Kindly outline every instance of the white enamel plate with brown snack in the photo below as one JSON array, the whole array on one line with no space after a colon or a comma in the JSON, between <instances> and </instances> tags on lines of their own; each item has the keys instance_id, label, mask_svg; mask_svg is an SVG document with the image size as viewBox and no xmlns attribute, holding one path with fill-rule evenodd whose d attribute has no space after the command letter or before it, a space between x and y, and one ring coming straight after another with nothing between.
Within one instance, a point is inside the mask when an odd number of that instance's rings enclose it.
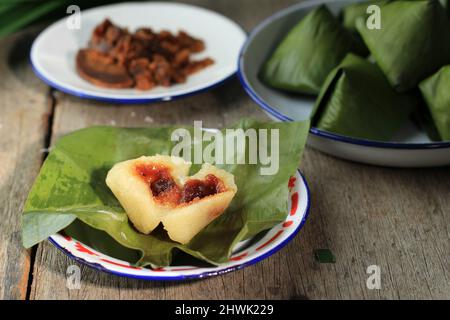
<instances>
[{"instance_id":1,"label":"white enamel plate with brown snack","mask_svg":"<svg viewBox=\"0 0 450 320\"><path fill-rule=\"evenodd\" d=\"M33 68L36 74L49 85L67 93L86 98L121 103L134 103L167 100L209 89L234 75L237 70L237 57L246 36L244 32L236 23L217 13L206 9L184 4L152 2L148 3L125 3L98 7L81 12L80 29L74 24L68 24L65 18L48 27L36 39L32 47L30 57Z\"/></svg>"}]
</instances>

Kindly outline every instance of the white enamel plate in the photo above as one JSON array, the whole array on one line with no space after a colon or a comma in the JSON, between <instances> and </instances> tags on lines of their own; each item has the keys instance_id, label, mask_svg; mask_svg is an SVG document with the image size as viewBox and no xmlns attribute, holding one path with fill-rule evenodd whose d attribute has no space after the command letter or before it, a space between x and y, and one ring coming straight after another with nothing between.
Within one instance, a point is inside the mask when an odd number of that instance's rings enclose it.
<instances>
[{"instance_id":1,"label":"white enamel plate","mask_svg":"<svg viewBox=\"0 0 450 320\"><path fill-rule=\"evenodd\" d=\"M199 7L177 3L146 2L142 3L123 3L98 7L81 12L81 29L69 29L65 18L53 24L43 31L36 39L33 44L30 55L31 63L36 74L49 85L64 92L81 97L117 103L137 103L168 100L206 90L219 84L236 73L239 51L246 38L245 32L233 21L215 12ZM134 89L111 89L98 87L82 79L77 73L75 67L75 57L78 50L86 46L94 28L107 17L114 23L133 31L140 27L149 27L156 31L165 30L175 32L183 30L205 42L206 49L192 58L197 59L209 57L215 60L214 64L189 77L185 83L167 87L158 87L151 90L142 91Z\"/></svg>"},{"instance_id":2,"label":"white enamel plate","mask_svg":"<svg viewBox=\"0 0 450 320\"><path fill-rule=\"evenodd\" d=\"M192 265L178 266L171 266L155 269L135 267L124 261L108 256L89 247L76 239L59 234L55 234L49 238L50 242L70 257L81 263L101 271L127 277L148 280L184 280L218 275L237 270L256 263L268 257L282 248L294 237L303 226L309 213L310 201L309 191L305 179L298 171L295 176L290 179L289 186L288 213L285 221L275 226L263 234L237 244L229 261L218 266L200 267Z\"/></svg>"},{"instance_id":3,"label":"white enamel plate","mask_svg":"<svg viewBox=\"0 0 450 320\"><path fill-rule=\"evenodd\" d=\"M280 121L303 120L309 117L315 98L308 98L304 96L289 94L271 88L263 84L258 77L259 70L284 35L308 13L319 5L325 3L332 12L337 16L343 7L359 0L316 0L303 2L283 10L266 19L252 31L242 49L239 60L239 77L245 89L250 96L273 120ZM321 151L335 156L354 161L377 165L399 167L425 167L450 165L450 141L433 142L411 122L408 122L392 140L387 142L368 140L344 136L312 127L307 144Z\"/></svg>"}]
</instances>

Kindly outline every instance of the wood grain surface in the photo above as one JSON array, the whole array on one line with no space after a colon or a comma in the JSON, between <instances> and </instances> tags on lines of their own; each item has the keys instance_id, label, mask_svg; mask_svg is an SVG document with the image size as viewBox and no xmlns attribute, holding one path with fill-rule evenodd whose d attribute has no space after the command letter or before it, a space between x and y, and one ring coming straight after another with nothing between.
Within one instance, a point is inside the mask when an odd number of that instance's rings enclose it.
<instances>
[{"instance_id":1,"label":"wood grain surface","mask_svg":"<svg viewBox=\"0 0 450 320\"><path fill-rule=\"evenodd\" d=\"M312 204L310 216L305 226L289 245L269 258L253 266L218 277L184 282L153 282L123 278L102 273L75 263L46 241L38 245L35 256L21 247L20 218L22 205L42 161L42 150L48 143L53 144L60 136L77 129L94 125L137 126L156 126L164 124L192 124L194 120L202 120L205 127L224 127L244 117L268 119L245 93L236 79L205 93L169 102L131 106L104 104L80 99L58 92L53 92L34 77L26 59L26 44L20 44L31 37L22 34L0 41L0 70L3 80L0 86L0 145L0 197L2 220L0 227L0 298L29 299L298 299L403 299L410 298L433 299L450 299L450 168L420 169L394 169L369 166L336 159L307 148L301 167L311 188ZM264 18L296 1L252 0L237 1L223 0L187 2L213 9L235 20L248 31ZM66 285L66 268L74 264L81 268L81 288L69 290ZM381 272L381 290L371 290L366 287L367 269L371 265L379 265ZM317 262L313 252L320 248L329 248L336 258L336 263L326 264Z\"/></svg>"},{"instance_id":2,"label":"wood grain surface","mask_svg":"<svg viewBox=\"0 0 450 320\"><path fill-rule=\"evenodd\" d=\"M38 174L43 156L42 150L45 146L48 129L48 120L51 114L52 105L49 96L49 88L36 78L32 73L27 62L27 57L30 45L36 35L36 31L29 31L2 40L0 48L0 153L0 213L1 217L0 230L0 299L22 299L26 298L32 251L23 250L21 238L20 220L22 207L35 176Z\"/></svg>"}]
</instances>

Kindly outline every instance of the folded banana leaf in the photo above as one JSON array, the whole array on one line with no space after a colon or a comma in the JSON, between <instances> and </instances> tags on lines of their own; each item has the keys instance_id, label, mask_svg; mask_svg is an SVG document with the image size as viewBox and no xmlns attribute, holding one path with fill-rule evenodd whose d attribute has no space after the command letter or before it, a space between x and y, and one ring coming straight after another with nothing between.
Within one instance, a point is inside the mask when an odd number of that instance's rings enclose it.
<instances>
[{"instance_id":1,"label":"folded banana leaf","mask_svg":"<svg viewBox=\"0 0 450 320\"><path fill-rule=\"evenodd\" d=\"M348 52L358 50L356 42L352 36L340 23L337 18L333 16L326 6L321 5L303 18L286 36L280 43L272 55L263 66L261 73L262 80L267 84L272 87L288 91L309 94L318 94L323 83L326 77L331 70L338 65Z\"/></svg>"},{"instance_id":2,"label":"folded banana leaf","mask_svg":"<svg viewBox=\"0 0 450 320\"><path fill-rule=\"evenodd\" d=\"M421 103L417 109L413 113L411 118L413 122L418 128L424 130L430 140L435 141L441 141L441 138L434 121L429 109L428 108L425 103Z\"/></svg>"},{"instance_id":3,"label":"folded banana leaf","mask_svg":"<svg viewBox=\"0 0 450 320\"><path fill-rule=\"evenodd\" d=\"M450 22L441 4L436 0L419 0L415 1L394 1L381 5L381 29L368 29L364 21L356 20L357 28L372 55L392 86L399 92L407 91L417 86L420 81L437 71L441 66L450 63Z\"/></svg>"},{"instance_id":4,"label":"folded banana leaf","mask_svg":"<svg viewBox=\"0 0 450 320\"><path fill-rule=\"evenodd\" d=\"M366 1L353 3L344 7L340 14L342 22L345 28L355 33L357 33L356 21L361 18L365 20L369 15L367 12L367 7L373 4L378 5L388 2L388 0L383 1L381 0L372 0L370 1Z\"/></svg>"},{"instance_id":5,"label":"folded banana leaf","mask_svg":"<svg viewBox=\"0 0 450 320\"><path fill-rule=\"evenodd\" d=\"M357 30L356 23L357 19L363 19L364 22L369 16L367 9L371 4L380 5L388 2L388 0L380 1L375 0L373 1L369 1L359 2L348 5L343 8L340 14L341 19L343 24L345 28L351 32L357 42L360 51L365 53L364 56L366 56L369 54L369 50L362 39Z\"/></svg>"},{"instance_id":6,"label":"folded banana leaf","mask_svg":"<svg viewBox=\"0 0 450 320\"><path fill-rule=\"evenodd\" d=\"M212 264L217 264L227 261L232 249L236 243L271 227L284 220L287 214L288 180L296 171L303 151L309 128L309 121L285 123L263 123L250 120L243 120L233 128L244 129L267 129L269 138L271 129L279 129L279 171L274 175L261 175L259 170L267 164L215 164L234 174L238 191L227 211L210 224L193 238L187 245L181 245L170 240L163 228L158 228L148 236L136 231L129 222L126 213L104 182L108 171L115 163L144 155L169 154L176 142L171 142L171 135L176 127L142 128L93 127L74 132L60 139L47 158L32 188L25 205L22 222L23 244L28 248L64 229L70 234L79 236L95 249L125 259L137 265L166 266L170 264L175 253L181 251L191 256ZM197 172L201 165L193 165L191 173ZM268 138L269 156L272 145ZM244 153L248 154L249 142Z\"/></svg>"},{"instance_id":7,"label":"folded banana leaf","mask_svg":"<svg viewBox=\"0 0 450 320\"><path fill-rule=\"evenodd\" d=\"M398 93L390 86L380 69L374 64L353 54L348 54L340 65L330 73L322 89L314 107L312 125L324 130L352 137L385 141L390 139L406 120L416 106L416 101L412 96Z\"/></svg>"},{"instance_id":8,"label":"folded banana leaf","mask_svg":"<svg viewBox=\"0 0 450 320\"><path fill-rule=\"evenodd\" d=\"M439 134L439 138L442 140L450 140L450 66L445 66L436 73L420 83L419 87L428 107L437 130Z\"/></svg>"}]
</instances>

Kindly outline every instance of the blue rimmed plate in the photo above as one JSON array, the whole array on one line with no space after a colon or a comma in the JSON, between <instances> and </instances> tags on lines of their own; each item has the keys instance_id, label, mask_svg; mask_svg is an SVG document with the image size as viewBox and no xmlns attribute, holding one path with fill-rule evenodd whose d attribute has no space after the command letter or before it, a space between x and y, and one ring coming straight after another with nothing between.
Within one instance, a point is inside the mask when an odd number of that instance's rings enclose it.
<instances>
[{"instance_id":1,"label":"blue rimmed plate","mask_svg":"<svg viewBox=\"0 0 450 320\"><path fill-rule=\"evenodd\" d=\"M359 1L353 0L334 1L320 0L318 1L307 1L287 8L271 16L258 25L250 34L240 53L238 65L238 74L243 86L252 99L274 120L279 121L303 120L309 117L315 98L289 94L265 86L258 77L258 73L262 65L286 33L303 17L310 11L319 5L325 3L336 16L344 6ZM385 142L361 139L340 135L315 128L311 128L308 144L321 151L342 158L359 162L377 165L399 167L425 167L450 165L450 141L442 142L433 142L410 121L391 142Z\"/></svg>"},{"instance_id":2,"label":"blue rimmed plate","mask_svg":"<svg viewBox=\"0 0 450 320\"><path fill-rule=\"evenodd\" d=\"M193 265L171 266L156 269L136 267L127 262L108 256L89 247L76 239L60 234L55 234L49 238L50 242L71 258L81 263L101 271L121 276L149 280L182 280L209 277L234 271L254 264L270 256L281 249L294 238L306 221L310 206L310 198L308 186L303 176L298 172L289 181L289 188L288 211L286 220L264 233L237 244L229 261L218 266L202 267Z\"/></svg>"},{"instance_id":3,"label":"blue rimmed plate","mask_svg":"<svg viewBox=\"0 0 450 320\"><path fill-rule=\"evenodd\" d=\"M38 77L54 88L79 97L114 103L140 103L160 101L165 101L207 90L221 83L235 74L237 70L237 62L239 51L245 41L246 35L240 26L224 16L212 11L203 8L185 4L156 2L140 3L129 2L98 7L81 12L81 24L80 29L68 29L66 18L56 22L44 30L35 40L31 49L30 58L33 69ZM185 83L143 91L135 89L111 89L98 87L84 80L77 74L75 66L75 56L79 48L86 47L94 27L102 22L108 16L115 24L134 30L140 27L149 27L156 31L167 30L174 32L181 30L186 31L194 36L204 40L206 47L204 51L194 56L195 60L205 57L211 57L216 63L201 71L190 76Z\"/></svg>"}]
</instances>

